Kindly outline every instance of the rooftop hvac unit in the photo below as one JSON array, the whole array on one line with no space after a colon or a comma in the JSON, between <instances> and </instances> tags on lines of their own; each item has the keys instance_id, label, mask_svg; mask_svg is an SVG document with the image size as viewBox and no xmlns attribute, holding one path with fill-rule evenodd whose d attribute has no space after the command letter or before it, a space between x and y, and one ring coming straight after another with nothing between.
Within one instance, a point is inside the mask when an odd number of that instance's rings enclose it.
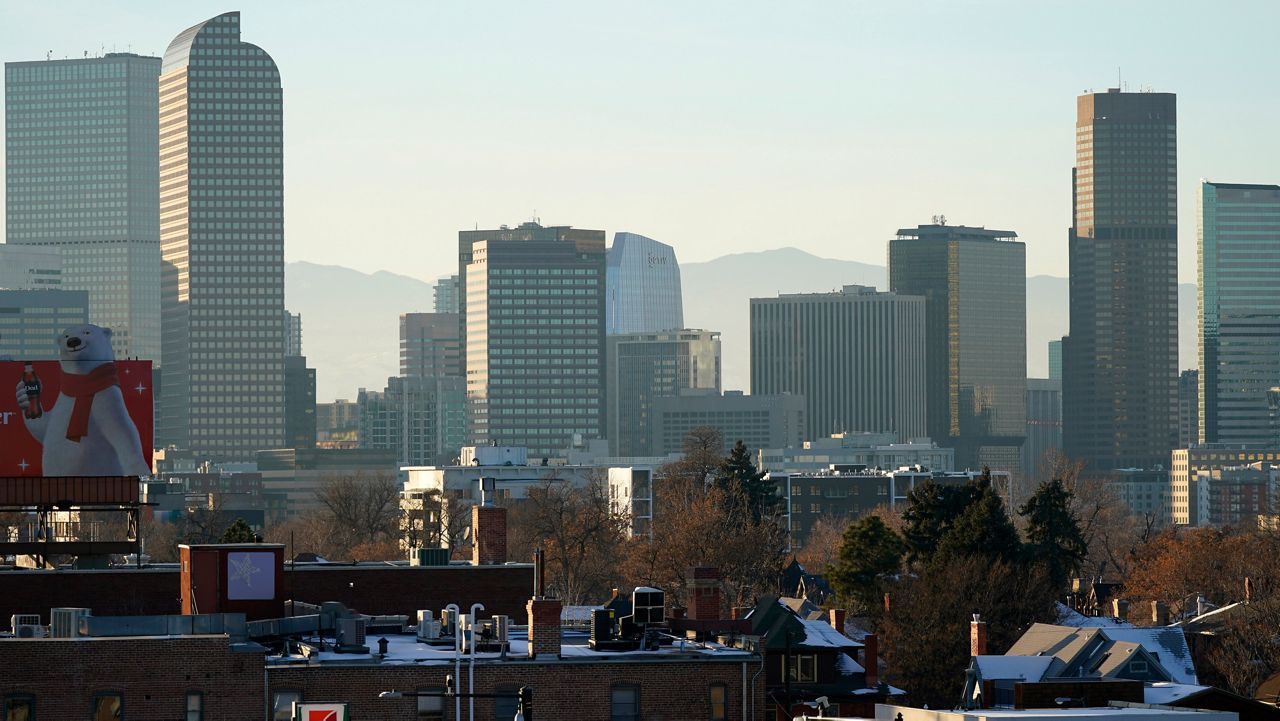
<instances>
[{"instance_id":1,"label":"rooftop hvac unit","mask_svg":"<svg viewBox=\"0 0 1280 721\"><path fill-rule=\"evenodd\" d=\"M14 627L14 634L17 638L28 639L45 637L45 626L38 624L21 624Z\"/></svg>"},{"instance_id":2,"label":"rooftop hvac unit","mask_svg":"<svg viewBox=\"0 0 1280 721\"><path fill-rule=\"evenodd\" d=\"M660 625L665 621L665 593L661 590L649 587L636 587L632 593L633 622L639 626Z\"/></svg>"},{"instance_id":3,"label":"rooftop hvac unit","mask_svg":"<svg viewBox=\"0 0 1280 721\"><path fill-rule=\"evenodd\" d=\"M420 640L437 640L440 636L441 626L440 621L434 619L433 611L427 610L418 610L417 638Z\"/></svg>"},{"instance_id":4,"label":"rooftop hvac unit","mask_svg":"<svg viewBox=\"0 0 1280 721\"><path fill-rule=\"evenodd\" d=\"M80 636L80 629L81 619L90 616L90 609L84 608L53 608L51 614L50 636L54 638L76 638Z\"/></svg>"},{"instance_id":5,"label":"rooftop hvac unit","mask_svg":"<svg viewBox=\"0 0 1280 721\"><path fill-rule=\"evenodd\" d=\"M366 640L366 623L364 618L340 618L337 623L337 635L338 645L344 647L364 647Z\"/></svg>"},{"instance_id":6,"label":"rooftop hvac unit","mask_svg":"<svg viewBox=\"0 0 1280 721\"><path fill-rule=\"evenodd\" d=\"M476 652L500 652L508 649L509 616L499 615L486 620L476 622L473 627L474 633L469 633L464 636L464 644L468 645L464 650L469 651L469 645L474 641Z\"/></svg>"},{"instance_id":7,"label":"rooftop hvac unit","mask_svg":"<svg viewBox=\"0 0 1280 721\"><path fill-rule=\"evenodd\" d=\"M501 644L506 644L509 640L509 630L510 620L508 616L504 615L495 615L492 619L494 638L495 641Z\"/></svg>"},{"instance_id":8,"label":"rooftop hvac unit","mask_svg":"<svg viewBox=\"0 0 1280 721\"><path fill-rule=\"evenodd\" d=\"M32 625L41 625L41 619L39 614L12 614L10 627L15 636L19 626Z\"/></svg>"},{"instance_id":9,"label":"rooftop hvac unit","mask_svg":"<svg viewBox=\"0 0 1280 721\"><path fill-rule=\"evenodd\" d=\"M599 642L612 640L614 635L614 611L611 609L593 609L591 616L591 622L589 634L589 641L593 644Z\"/></svg>"},{"instance_id":10,"label":"rooftop hvac unit","mask_svg":"<svg viewBox=\"0 0 1280 721\"><path fill-rule=\"evenodd\" d=\"M459 615L458 611L451 609L445 609L440 612L441 633L445 636L452 637L457 636L458 628Z\"/></svg>"}]
</instances>

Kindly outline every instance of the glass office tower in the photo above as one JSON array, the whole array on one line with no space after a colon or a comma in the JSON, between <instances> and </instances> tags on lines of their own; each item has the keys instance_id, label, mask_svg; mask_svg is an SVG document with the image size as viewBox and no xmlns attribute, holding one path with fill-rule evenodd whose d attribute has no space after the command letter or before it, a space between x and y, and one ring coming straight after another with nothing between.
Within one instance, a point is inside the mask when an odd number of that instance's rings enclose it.
<instances>
[{"instance_id":1,"label":"glass office tower","mask_svg":"<svg viewBox=\"0 0 1280 721\"><path fill-rule=\"evenodd\" d=\"M606 288L606 331L608 335L632 333L652 333L683 328L683 317L680 273L674 249L670 246L637 234L621 232L615 234L614 242L607 253Z\"/></svg>"},{"instance_id":2,"label":"glass office tower","mask_svg":"<svg viewBox=\"0 0 1280 721\"><path fill-rule=\"evenodd\" d=\"M1014 232L935 224L897 230L897 238L889 242L889 285L891 292L925 297L928 435L941 446L954 448L956 468L979 469L984 466L1013 473L1022 469L1020 452L1026 433L1026 320L1025 247Z\"/></svg>"},{"instance_id":3,"label":"glass office tower","mask_svg":"<svg viewBox=\"0 0 1280 721\"><path fill-rule=\"evenodd\" d=\"M1276 442L1271 429L1267 398L1267 390L1280 385L1280 186L1206 182L1202 182L1198 235L1198 326L1200 443L1226 443L1234 445L1271 445Z\"/></svg>"},{"instance_id":4,"label":"glass office tower","mask_svg":"<svg viewBox=\"0 0 1280 721\"><path fill-rule=\"evenodd\" d=\"M1168 466L1177 435L1177 299L1176 98L1172 93L1124 93L1112 90L1077 97L1076 166L1073 171L1073 225L1069 234L1070 329L1063 348L1064 451L1069 458L1084 462L1090 470Z\"/></svg>"},{"instance_id":5,"label":"glass office tower","mask_svg":"<svg viewBox=\"0 0 1280 721\"><path fill-rule=\"evenodd\" d=\"M284 332L282 97L280 77L273 59L259 47L240 41L240 14L232 11L199 24L178 35L166 50L160 81L160 155L164 341L160 432L162 440L220 460L252 459L256 450L284 446Z\"/></svg>"},{"instance_id":6,"label":"glass office tower","mask_svg":"<svg viewBox=\"0 0 1280 721\"><path fill-rule=\"evenodd\" d=\"M8 244L56 247L61 253L62 289L87 291L90 322L112 329L112 344L117 357L138 357L160 362L161 350L157 81L162 60L125 53L113 53L97 58L5 63L6 236Z\"/></svg>"},{"instance_id":7,"label":"glass office tower","mask_svg":"<svg viewBox=\"0 0 1280 721\"><path fill-rule=\"evenodd\" d=\"M584 440L604 438L605 418L604 356L605 352L605 232L525 223L518 228L493 231L464 231L459 234L460 256L467 258L461 278L465 334L464 342L469 436L472 443L527 447L531 457L549 457L563 451L577 438Z\"/></svg>"},{"instance_id":8,"label":"glass office tower","mask_svg":"<svg viewBox=\"0 0 1280 721\"><path fill-rule=\"evenodd\" d=\"M721 392L721 348L720 333L712 331L686 329L652 333L638 333L608 336L606 361L608 429L611 456L640 457L656 455L657 444L651 436L651 418L657 398L680 396L682 391L695 390Z\"/></svg>"}]
</instances>

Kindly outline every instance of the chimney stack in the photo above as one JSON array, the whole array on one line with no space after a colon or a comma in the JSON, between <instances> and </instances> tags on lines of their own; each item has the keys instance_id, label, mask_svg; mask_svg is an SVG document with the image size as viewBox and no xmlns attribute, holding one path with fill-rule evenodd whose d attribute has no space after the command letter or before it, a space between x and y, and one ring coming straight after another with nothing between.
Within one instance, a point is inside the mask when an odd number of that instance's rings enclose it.
<instances>
[{"instance_id":1,"label":"chimney stack","mask_svg":"<svg viewBox=\"0 0 1280 721\"><path fill-rule=\"evenodd\" d=\"M845 636L846 609L829 609L829 622L836 631Z\"/></svg>"},{"instance_id":2,"label":"chimney stack","mask_svg":"<svg viewBox=\"0 0 1280 721\"><path fill-rule=\"evenodd\" d=\"M987 654L987 624L980 620L980 615L974 612L971 624L971 656L981 656Z\"/></svg>"},{"instance_id":3,"label":"chimney stack","mask_svg":"<svg viewBox=\"0 0 1280 721\"><path fill-rule=\"evenodd\" d=\"M1152 601L1152 621L1154 625L1161 626L1167 626L1169 623L1169 610L1167 605L1161 601Z\"/></svg>"},{"instance_id":4,"label":"chimney stack","mask_svg":"<svg viewBox=\"0 0 1280 721\"><path fill-rule=\"evenodd\" d=\"M507 562L507 512L505 508L489 505L474 505L472 509L472 565L500 565Z\"/></svg>"},{"instance_id":5,"label":"chimney stack","mask_svg":"<svg viewBox=\"0 0 1280 721\"><path fill-rule=\"evenodd\" d=\"M527 602L528 624L528 649L529 658L559 658L561 651L561 620L562 604L559 599L533 598Z\"/></svg>"},{"instance_id":6,"label":"chimney stack","mask_svg":"<svg viewBox=\"0 0 1280 721\"><path fill-rule=\"evenodd\" d=\"M689 612L689 618L699 620L721 620L721 607L720 574L716 567L695 567L690 570L690 579L688 583L690 593Z\"/></svg>"},{"instance_id":7,"label":"chimney stack","mask_svg":"<svg viewBox=\"0 0 1280 721\"><path fill-rule=\"evenodd\" d=\"M875 634L867 634L862 641L864 646L863 661L863 665L865 669L865 683L868 688L873 688L877 687L879 682L878 673L878 636Z\"/></svg>"},{"instance_id":8,"label":"chimney stack","mask_svg":"<svg viewBox=\"0 0 1280 721\"><path fill-rule=\"evenodd\" d=\"M1122 621L1127 621L1129 613L1129 600L1118 598L1112 600L1113 612L1113 617Z\"/></svg>"}]
</instances>

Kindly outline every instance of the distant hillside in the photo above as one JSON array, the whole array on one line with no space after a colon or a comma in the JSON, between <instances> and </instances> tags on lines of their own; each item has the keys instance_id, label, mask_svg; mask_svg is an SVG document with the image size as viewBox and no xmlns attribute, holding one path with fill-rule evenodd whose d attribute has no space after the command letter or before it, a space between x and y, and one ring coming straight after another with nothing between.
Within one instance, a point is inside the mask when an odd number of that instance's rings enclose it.
<instances>
[{"instance_id":1,"label":"distant hillside","mask_svg":"<svg viewBox=\"0 0 1280 721\"><path fill-rule=\"evenodd\" d=\"M432 284L417 279L384 271L368 274L343 267L294 262L285 265L286 306L291 312L303 314L303 350L310 366L317 369L317 397L322 403L341 397L353 400L359 387L382 390L387 379L399 373L399 315L408 312L430 312L433 306Z\"/></svg>"},{"instance_id":2,"label":"distant hillside","mask_svg":"<svg viewBox=\"0 0 1280 721\"><path fill-rule=\"evenodd\" d=\"M354 398L358 387L382 388L399 367L398 317L402 313L432 310L432 284L388 271L368 274L342 267L299 262L286 265L286 306L303 315L304 350L312 367L318 368L318 399ZM681 264L686 326L722 332L724 387L749 390L748 299L802 291L821 292L855 284L886 288L886 270L880 265L821 258L794 248L729 255L706 262ZM1068 327L1068 279L1042 275L1028 278L1028 370L1030 377L1047 377L1047 342L1065 335ZM1180 325L1180 368L1195 367L1195 285L1185 283L1179 287Z\"/></svg>"}]
</instances>

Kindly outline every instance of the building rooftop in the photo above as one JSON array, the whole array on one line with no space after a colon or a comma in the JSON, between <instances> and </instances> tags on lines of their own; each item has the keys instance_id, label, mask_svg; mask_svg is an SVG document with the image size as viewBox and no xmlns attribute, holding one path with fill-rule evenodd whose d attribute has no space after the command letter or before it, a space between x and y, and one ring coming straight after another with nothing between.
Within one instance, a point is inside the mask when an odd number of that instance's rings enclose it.
<instances>
[{"instance_id":1,"label":"building rooftop","mask_svg":"<svg viewBox=\"0 0 1280 721\"><path fill-rule=\"evenodd\" d=\"M431 645L421 642L414 634L389 634L382 636L370 633L367 639L368 653L341 653L333 651L330 642L321 646L311 641L300 642L297 647L300 652L279 656L267 656L267 666L302 664L317 665L445 665L454 663L455 653L452 645ZM752 652L711 642L696 642L680 639L652 650L593 650L588 646L589 634L565 628L562 632L560 660L564 662L647 662L705 660L721 660L742 661L756 656ZM509 630L508 652L476 651L476 663L508 663L528 661L528 628L512 626ZM377 650L379 638L386 638L389 647L385 657L379 656ZM548 663L546 658L538 658L538 663ZM464 654L464 660L470 658L470 654Z\"/></svg>"},{"instance_id":2,"label":"building rooftop","mask_svg":"<svg viewBox=\"0 0 1280 721\"><path fill-rule=\"evenodd\" d=\"M896 230L897 239L986 241L1013 240L1018 237L1015 231L989 229L982 227L955 226L943 224L920 225L915 228L907 228Z\"/></svg>"}]
</instances>

